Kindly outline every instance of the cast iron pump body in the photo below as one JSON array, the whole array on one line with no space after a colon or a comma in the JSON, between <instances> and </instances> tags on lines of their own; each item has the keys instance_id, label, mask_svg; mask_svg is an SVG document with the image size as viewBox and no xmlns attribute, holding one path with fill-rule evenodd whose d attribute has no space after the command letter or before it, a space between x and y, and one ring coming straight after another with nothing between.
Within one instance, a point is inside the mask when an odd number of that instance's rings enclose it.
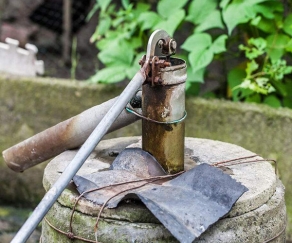
<instances>
[{"instance_id":1,"label":"cast iron pump body","mask_svg":"<svg viewBox=\"0 0 292 243\"><path fill-rule=\"evenodd\" d=\"M175 53L177 45L175 41L169 37L165 31L159 30L157 33L157 38L162 38L156 42L153 40L150 52L147 48L147 53L140 62L141 66L145 65L145 60L149 59L149 68L147 76L142 88L142 149L152 154L162 166L167 173L175 173L184 170L184 136L185 126L184 119L186 118L185 103L185 82L187 77L186 70L186 64L184 60L171 57ZM154 56L155 50L160 49L163 56Z\"/></svg>"}]
</instances>

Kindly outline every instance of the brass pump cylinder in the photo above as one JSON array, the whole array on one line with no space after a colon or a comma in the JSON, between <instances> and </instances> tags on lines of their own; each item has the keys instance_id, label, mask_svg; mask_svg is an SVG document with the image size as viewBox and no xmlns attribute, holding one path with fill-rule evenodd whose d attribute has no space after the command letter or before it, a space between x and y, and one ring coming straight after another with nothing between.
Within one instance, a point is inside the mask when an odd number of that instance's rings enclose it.
<instances>
[{"instance_id":1,"label":"brass pump cylinder","mask_svg":"<svg viewBox=\"0 0 292 243\"><path fill-rule=\"evenodd\" d=\"M160 70L160 84L151 85L151 83L147 83L142 86L142 113L145 119L142 119L142 148L153 155L165 170L168 173L172 174L184 170L184 148L185 126L184 119L186 115L185 108L185 82L187 77L186 70L186 64L184 60L176 58L170 58L171 66Z\"/></svg>"}]
</instances>

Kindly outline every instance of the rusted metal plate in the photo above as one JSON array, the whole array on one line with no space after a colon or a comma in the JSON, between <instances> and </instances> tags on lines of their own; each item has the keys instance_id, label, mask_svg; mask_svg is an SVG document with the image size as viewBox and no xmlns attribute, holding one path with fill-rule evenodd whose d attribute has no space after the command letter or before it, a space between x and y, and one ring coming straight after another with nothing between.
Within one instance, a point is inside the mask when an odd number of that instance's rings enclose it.
<instances>
[{"instance_id":1,"label":"rusted metal plate","mask_svg":"<svg viewBox=\"0 0 292 243\"><path fill-rule=\"evenodd\" d=\"M229 212L238 198L248 189L219 169L207 164L201 164L170 181L159 184L150 184L134 190L129 189L142 185L142 182L126 184L115 187L109 187L100 191L85 194L85 198L102 205L110 198L117 194L107 205L108 208L116 207L121 200L125 198L132 198L137 199L138 196L146 206L160 221L180 242L191 243L204 232L213 224ZM74 176L74 182L78 185L78 189L80 193L95 187L100 187L113 184L117 182L124 182L139 179L136 175L124 170L113 170L111 171L105 171L90 175L85 178Z\"/></svg>"},{"instance_id":2,"label":"rusted metal plate","mask_svg":"<svg viewBox=\"0 0 292 243\"><path fill-rule=\"evenodd\" d=\"M107 206L110 208L116 207L119 202L128 194L128 191L122 193L123 191L131 189L138 186L142 185L146 182L144 181L126 184L124 183L126 182L136 181L140 179L164 175L166 174L160 165L153 156L139 148L128 148L124 150L116 157L108 171L98 172L83 176L74 176L73 180L77 187L77 190L81 193L96 188L104 187L118 183L123 183L122 185L110 187L92 192L85 195L87 199L98 204L103 204L111 197L120 192L120 194L110 201Z\"/></svg>"},{"instance_id":3,"label":"rusted metal plate","mask_svg":"<svg viewBox=\"0 0 292 243\"><path fill-rule=\"evenodd\" d=\"M143 178L144 177L146 178L152 176L159 176L164 175L166 174L162 167L152 155L145 151L140 148L126 148L118 155L111 165L110 169L113 170L123 170L128 171L135 174L136 175Z\"/></svg>"},{"instance_id":4,"label":"rusted metal plate","mask_svg":"<svg viewBox=\"0 0 292 243\"><path fill-rule=\"evenodd\" d=\"M105 187L107 188L87 193L83 196L90 201L102 205L109 199L115 195L119 194L111 200L107 205L108 208L113 208L117 207L118 203L129 194L129 190L140 185L144 184L144 182L139 182L119 185L119 186L110 187L106 187L114 184L119 183L129 182L135 180L142 179L129 172L122 170L111 170L107 171L99 172L83 176L75 175L73 179L74 183L75 183L80 194L86 191L98 188ZM127 191L123 193L123 191Z\"/></svg>"},{"instance_id":5,"label":"rusted metal plate","mask_svg":"<svg viewBox=\"0 0 292 243\"><path fill-rule=\"evenodd\" d=\"M229 212L234 204L238 199L247 189L247 188L224 173L220 170L207 164L201 164L172 180L163 184L162 186L157 185L147 190L140 190L137 194L147 207L160 221L180 242L191 243L213 224Z\"/></svg>"}]
</instances>

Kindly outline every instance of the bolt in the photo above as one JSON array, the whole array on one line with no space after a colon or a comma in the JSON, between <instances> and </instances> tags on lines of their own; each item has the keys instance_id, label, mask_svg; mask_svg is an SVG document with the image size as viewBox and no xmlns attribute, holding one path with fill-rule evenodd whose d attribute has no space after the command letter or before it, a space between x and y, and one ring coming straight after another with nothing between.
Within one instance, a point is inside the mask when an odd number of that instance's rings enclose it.
<instances>
[{"instance_id":1,"label":"bolt","mask_svg":"<svg viewBox=\"0 0 292 243\"><path fill-rule=\"evenodd\" d=\"M170 44L170 47L174 50L176 50L177 44L175 40L172 40Z\"/></svg>"},{"instance_id":2,"label":"bolt","mask_svg":"<svg viewBox=\"0 0 292 243\"><path fill-rule=\"evenodd\" d=\"M164 44L163 40L159 40L158 43L158 47L161 48L162 48Z\"/></svg>"}]
</instances>

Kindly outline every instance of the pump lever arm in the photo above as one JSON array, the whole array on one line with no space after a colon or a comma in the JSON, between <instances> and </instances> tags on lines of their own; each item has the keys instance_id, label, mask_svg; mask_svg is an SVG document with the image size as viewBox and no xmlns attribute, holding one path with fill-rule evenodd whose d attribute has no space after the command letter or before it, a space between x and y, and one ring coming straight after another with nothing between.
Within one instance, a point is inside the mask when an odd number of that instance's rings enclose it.
<instances>
[{"instance_id":1,"label":"pump lever arm","mask_svg":"<svg viewBox=\"0 0 292 243\"><path fill-rule=\"evenodd\" d=\"M82 146L68 166L48 192L47 192L42 200L35 209L31 215L18 232L11 242L12 243L24 243L29 237L34 230L61 194L73 177L81 167L99 142L122 111L126 106L129 100L136 94L137 90L141 87L143 82L144 82L149 71L149 58L158 41L162 38L166 38L169 36L165 31L159 30L153 33L148 41L147 52L148 58L143 66L136 74L102 119Z\"/></svg>"}]
</instances>

